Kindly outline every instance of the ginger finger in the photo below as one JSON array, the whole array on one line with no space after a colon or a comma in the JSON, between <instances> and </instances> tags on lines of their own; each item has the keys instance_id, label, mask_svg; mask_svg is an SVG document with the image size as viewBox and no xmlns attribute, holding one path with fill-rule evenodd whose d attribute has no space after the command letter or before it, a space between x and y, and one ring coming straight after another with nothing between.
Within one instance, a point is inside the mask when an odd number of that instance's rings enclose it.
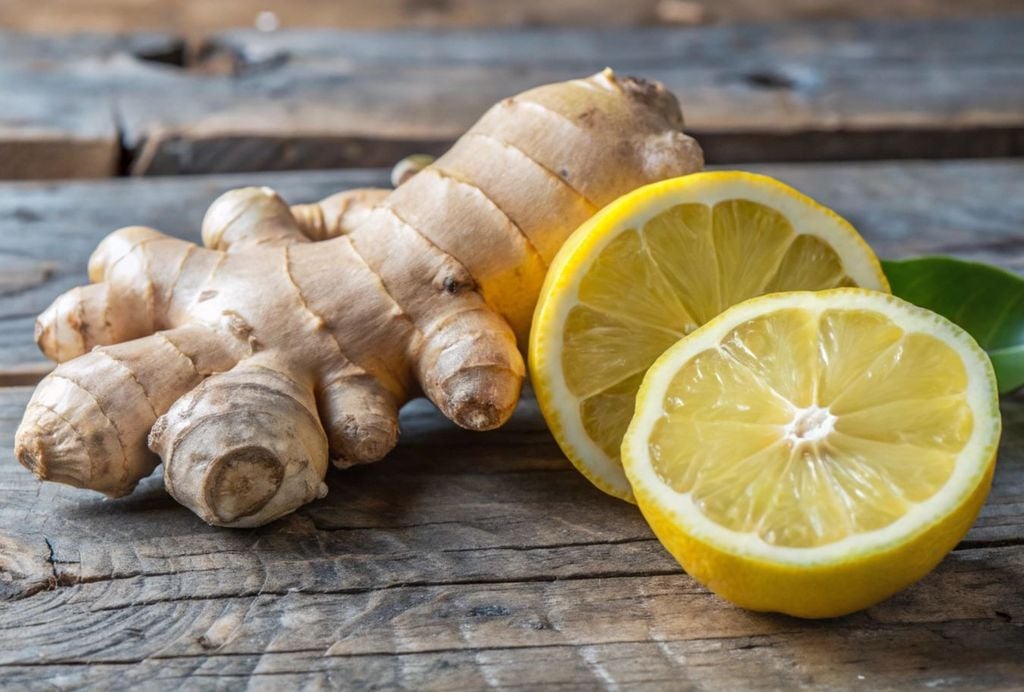
<instances>
[{"instance_id":1,"label":"ginger finger","mask_svg":"<svg viewBox=\"0 0 1024 692\"><path fill-rule=\"evenodd\" d=\"M417 359L417 377L425 393L448 418L462 427L473 430L489 430L504 424L511 415L518 400L526 368L509 325L489 309L481 308L451 313L433 327L426 335Z\"/></svg>"},{"instance_id":2,"label":"ginger finger","mask_svg":"<svg viewBox=\"0 0 1024 692\"><path fill-rule=\"evenodd\" d=\"M311 240L316 241L325 240L349 233L363 221L370 210L381 203L391 192L391 190L376 188L359 188L336 193L316 203L291 206L291 212L303 234Z\"/></svg>"},{"instance_id":3,"label":"ginger finger","mask_svg":"<svg viewBox=\"0 0 1024 692\"><path fill-rule=\"evenodd\" d=\"M310 242L300 229L288 206L273 189L266 187L249 187L231 190L221 195L207 210L202 223L202 236L204 245L210 249L237 252L260 246L270 247L283 244Z\"/></svg>"},{"instance_id":4,"label":"ginger finger","mask_svg":"<svg viewBox=\"0 0 1024 692\"><path fill-rule=\"evenodd\" d=\"M399 431L398 406L395 397L372 378L356 376L335 379L319 388L317 398L321 419L328 434L330 457L335 467L342 468L378 461L384 457L397 443Z\"/></svg>"},{"instance_id":5,"label":"ginger finger","mask_svg":"<svg viewBox=\"0 0 1024 692\"><path fill-rule=\"evenodd\" d=\"M107 345L145 336L176 322L168 315L173 299L179 303L191 299L194 295L178 281L182 274L194 274L217 263L216 254L145 227L127 227L114 232L101 242L89 260L89 274L93 284L73 289L58 297L37 319L35 337L40 349L54 361L63 362L84 354L97 345Z\"/></svg>"},{"instance_id":6,"label":"ginger finger","mask_svg":"<svg viewBox=\"0 0 1024 692\"><path fill-rule=\"evenodd\" d=\"M39 477L93 489L115 498L130 493L140 479L150 475L160 460L148 450L146 439L153 424L176 400L214 372L233 367L237 357L224 337L201 325L191 325L112 346L101 347L58 367L37 386L15 438L16 458Z\"/></svg>"}]
</instances>

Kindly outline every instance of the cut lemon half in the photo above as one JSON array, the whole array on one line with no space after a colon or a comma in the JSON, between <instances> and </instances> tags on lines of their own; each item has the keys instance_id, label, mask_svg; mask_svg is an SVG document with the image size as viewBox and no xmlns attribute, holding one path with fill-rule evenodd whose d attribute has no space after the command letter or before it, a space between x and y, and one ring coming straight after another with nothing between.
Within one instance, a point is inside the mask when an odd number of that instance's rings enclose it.
<instances>
[{"instance_id":1,"label":"cut lemon half","mask_svg":"<svg viewBox=\"0 0 1024 692\"><path fill-rule=\"evenodd\" d=\"M649 370L638 393L636 411L622 445L623 462L638 503L656 535L690 575L726 599L747 608L810 617L834 617L869 606L926 575L968 531L987 495L994 467L1000 428L997 390L990 360L967 333L942 317L886 294L856 288L819 292L796 292L759 297L732 308L665 352Z\"/></svg>"},{"instance_id":2,"label":"cut lemon half","mask_svg":"<svg viewBox=\"0 0 1024 692\"><path fill-rule=\"evenodd\" d=\"M605 492L632 502L632 494L618 457L622 438L632 414L637 390L648 367L667 348L732 305L769 292L854 286L889 291L877 258L847 221L791 188L765 176L739 172L704 172L645 186L613 202L580 227L562 247L549 269L534 316L529 349L531 377L542 412L563 452L585 476Z\"/></svg>"}]
</instances>

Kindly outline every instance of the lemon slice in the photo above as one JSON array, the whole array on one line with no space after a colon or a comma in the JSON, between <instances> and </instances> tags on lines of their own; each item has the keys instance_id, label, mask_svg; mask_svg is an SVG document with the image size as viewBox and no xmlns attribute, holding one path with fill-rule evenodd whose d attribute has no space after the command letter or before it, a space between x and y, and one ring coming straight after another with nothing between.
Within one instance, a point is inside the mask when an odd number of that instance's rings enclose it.
<instances>
[{"instance_id":1,"label":"lemon slice","mask_svg":"<svg viewBox=\"0 0 1024 692\"><path fill-rule=\"evenodd\" d=\"M875 256L848 222L798 192L766 176L737 172L704 172L649 185L624 196L595 215L568 239L549 269L534 318L529 348L531 376L543 415L564 453L600 489L625 500L633 498L619 459L621 441L632 414L637 390L649 365L674 342L738 302L769 292L855 286L888 291L888 285Z\"/></svg>"},{"instance_id":2,"label":"lemon slice","mask_svg":"<svg viewBox=\"0 0 1024 692\"><path fill-rule=\"evenodd\" d=\"M723 597L744 607L808 617L832 617L867 607L921 578L961 539L975 519L989 489L1000 431L997 388L989 359L969 335L946 319L886 294L858 289L838 289L824 292L794 292L754 298L727 311L663 354L646 374L622 448L624 466L641 509L658 538L692 576Z\"/></svg>"}]
</instances>

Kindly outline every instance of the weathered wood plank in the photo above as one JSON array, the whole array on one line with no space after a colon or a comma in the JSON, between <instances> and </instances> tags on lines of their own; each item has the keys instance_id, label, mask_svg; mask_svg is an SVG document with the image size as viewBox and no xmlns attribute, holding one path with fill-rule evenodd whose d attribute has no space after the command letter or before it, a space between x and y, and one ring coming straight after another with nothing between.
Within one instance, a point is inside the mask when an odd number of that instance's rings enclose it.
<instances>
[{"instance_id":1,"label":"weathered wood plank","mask_svg":"<svg viewBox=\"0 0 1024 692\"><path fill-rule=\"evenodd\" d=\"M237 655L213 653L195 656L156 655L140 663L64 664L47 667L68 686L96 689L111 685L145 685L147 689L177 689L182 685L240 687L257 690L304 689L404 689L427 690L522 689L594 690L599 689L645 690L796 689L870 689L893 690L940 687L969 690L1014 689L1020 670L1013 656L1020 643L1013 629L958 623L937 625L922 630L884 627L877 631L814 631L796 636L629 642L572 646L548 646L439 651L408 654L343 657L326 655L319 649ZM39 680L40 669L27 666L2 668L10 684L29 684ZM902 642L899 659L891 655L894 642Z\"/></svg>"},{"instance_id":2,"label":"weathered wood plank","mask_svg":"<svg viewBox=\"0 0 1024 692\"><path fill-rule=\"evenodd\" d=\"M97 80L106 81L108 65L124 60L129 56L159 62L181 61L183 46L182 40L161 34L124 36L77 35L58 40L0 31L0 93L5 94L0 112L0 178L107 177L118 173L121 155L120 131L113 99L104 93L89 93Z\"/></svg>"},{"instance_id":3,"label":"weathered wood plank","mask_svg":"<svg viewBox=\"0 0 1024 692\"><path fill-rule=\"evenodd\" d=\"M119 55L131 55L141 59L172 64L182 64L185 46L183 40L166 32L137 32L129 34L89 33L76 33L56 39L37 34L15 32L9 23L0 21L0 26L4 27L0 32L0 65L4 70L31 63L54 64L62 62L109 59Z\"/></svg>"},{"instance_id":4,"label":"weathered wood plank","mask_svg":"<svg viewBox=\"0 0 1024 692\"><path fill-rule=\"evenodd\" d=\"M851 686L864 682L882 690L927 684L963 687L1010 686L1024 674L1024 594L1017 586L1024 577L1024 446L1024 399L1004 401L1006 435L992 499L984 511L1015 504L1014 517L997 517L1016 532L991 543L984 539L985 518L953 555L919 585L859 615L818 623L747 613L721 602L680 572L655 542L634 508L597 492L562 459L529 400L521 406L510 430L478 435L455 429L420 401L404 412L405 435L397 454L378 465L332 475L329 498L269 527L250 532L213 529L167 499L154 478L134 497L107 503L80 491L48 485L33 493L34 481L10 458L11 434L30 390L0 389L0 569L6 603L0 604L0 674L9 685L58 679L69 686L145 683L167 689L220 676L222 684L406 686L413 689L558 684L574 689L645 685L657 688Z\"/></svg>"},{"instance_id":5,"label":"weathered wood plank","mask_svg":"<svg viewBox=\"0 0 1024 692\"><path fill-rule=\"evenodd\" d=\"M713 162L879 158L919 158L1015 155L1024 152L1024 56L1018 39L1024 29L1016 20L912 23L906 25L837 23L592 32L579 30L376 34L370 36L341 32L237 33L213 41L234 53L246 91L191 82L191 99L177 99L172 92L127 98L124 102L125 139L140 150L131 167L136 174L208 172L277 167L285 150L294 153L285 166L384 165L413 149L440 150L500 98L542 83L572 78L610 66L663 81L681 97L689 125ZM257 149L255 141L271 143L268 149ZM148 126L158 120L162 127L157 133Z\"/></svg>"},{"instance_id":6,"label":"weathered wood plank","mask_svg":"<svg viewBox=\"0 0 1024 692\"><path fill-rule=\"evenodd\" d=\"M891 0L883 4L835 0L777 0L769 4L742 0L635 0L625 3L618 0L555 2L544 0L523 0L513 3L495 3L489 0L457 0L411 3L406 0L306 0L300 3L265 0L222 0L212 4L207 0L159 0L143 3L133 0L77 0L72 3L43 3L33 0L6 0L0 7L0 26L38 32L76 32L85 30L115 32L150 30L172 31L195 37L217 30L252 25L261 12L271 11L280 26L385 29L421 27L544 26L629 26L655 23L698 24L713 22L755 22L803 19L871 18L882 19L1013 15L1024 12L1024 4L1017 0L973 0L968 8L961 2L946 0Z\"/></svg>"},{"instance_id":7,"label":"weathered wood plank","mask_svg":"<svg viewBox=\"0 0 1024 692\"><path fill-rule=\"evenodd\" d=\"M49 184L0 184L0 384L31 383L50 368L31 340L34 319L58 294L86 280L85 270L89 254L106 234L121 226L142 223L179 237L197 240L200 221L207 205L223 190L247 184L266 184L279 188L287 199L298 202L314 199L340 188L387 184L385 171L341 171L328 172L222 176ZM1024 198L1019 194L1024 161L959 162L935 163L774 164L748 167L780 177L852 220L883 258L942 252L990 262L1024 272Z\"/></svg>"},{"instance_id":8,"label":"weathered wood plank","mask_svg":"<svg viewBox=\"0 0 1024 692\"><path fill-rule=\"evenodd\" d=\"M972 20L929 22L795 22L688 30L651 28L638 30L596 29L582 31L570 28L535 30L377 31L284 30L272 32L234 29L207 37L203 47L206 58L225 51L234 57L236 71L257 69L275 62L301 63L307 66L335 64L346 73L356 68L417 65L495 67L505 65L540 67L553 65L584 70L621 62L635 68L707 67L724 64L729 67L758 66L762 58L788 62L809 57L851 66L917 61L944 66L960 62L994 61L1014 65L1024 54L1024 47L1012 40L1017 20L1012 17L1001 20ZM989 43L1004 39L1008 42L995 50ZM609 59L609 63L594 62L599 58Z\"/></svg>"},{"instance_id":9,"label":"weathered wood plank","mask_svg":"<svg viewBox=\"0 0 1024 692\"><path fill-rule=\"evenodd\" d=\"M408 617L404 611L379 613L357 606L351 613L332 606L335 601L301 595L191 603L137 616L93 616L90 647L82 646L78 620L59 641L96 654L79 660L64 655L41 665L9 664L0 667L8 683L36 683L50 675L72 685L139 684L166 689L215 677L227 684L257 683L275 690L319 683L350 689L467 689L566 686L570 689L630 689L641 685L658 689L787 689L796 687L898 689L932 686L962 689L1014 689L1022 673L1019 652L1024 640L1021 627L995 615L971 620L938 620L909 623L828 623L820 627L762 616L711 628L729 634L677 633L648 629L654 622L694 621L709 616L670 584L651 584L659 598L637 593L626 580L590 581L568 591L561 583L550 588L547 599L572 598L583 592L608 598L609 624L630 626L620 637L593 632L586 624L566 623L537 603L525 603L506 590L470 593L467 597L441 592L415 594L435 609L431 616L454 646L440 642L426 650L351 654L330 645L334 637L345 636L345 617L380 619L398 624ZM120 644L144 633L153 638L139 648L151 655L128 654ZM323 627L323 634L293 639L309 625ZM269 628L244 646L238 643L258 628ZM283 615L292 621L282 629L274 619ZM964 592L955 589L934 595L958 597ZM101 655L105 635L113 651ZM128 631L119 638L109 636L120 628Z\"/></svg>"},{"instance_id":10,"label":"weathered wood plank","mask_svg":"<svg viewBox=\"0 0 1024 692\"><path fill-rule=\"evenodd\" d=\"M697 29L650 28L594 32L580 29L382 33L324 32L230 33L211 40L208 53L231 56L236 73L169 68L159 51L120 50L85 59L80 55L43 61L15 60L0 70L0 91L20 94L0 136L8 156L0 159L0 178L26 172L41 176L66 174L69 164L45 149L44 142L104 141L107 145L86 168L97 175L111 172L111 140L124 147L119 159L135 174L196 173L389 164L410 151L439 151L498 99L541 83L581 76L609 65L661 81L680 94L692 131L701 137L711 162L1016 155L1024 151L1024 56L1020 40L1024 18L952 22L878 23L787 23L765 26L722 26ZM60 42L50 38L52 56L60 54Z\"/></svg>"}]
</instances>

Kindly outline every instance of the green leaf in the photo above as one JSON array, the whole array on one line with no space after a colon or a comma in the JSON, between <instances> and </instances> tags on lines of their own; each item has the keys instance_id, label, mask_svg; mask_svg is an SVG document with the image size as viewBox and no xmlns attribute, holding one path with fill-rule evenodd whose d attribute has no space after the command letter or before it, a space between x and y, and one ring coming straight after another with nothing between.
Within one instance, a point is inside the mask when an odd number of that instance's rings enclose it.
<instances>
[{"instance_id":1,"label":"green leaf","mask_svg":"<svg viewBox=\"0 0 1024 692\"><path fill-rule=\"evenodd\" d=\"M989 265L944 257L924 257L899 261L883 261L883 267L891 285L893 294L910 302L943 315L969 332L988 353L993 363L1001 393L1008 393L1024 385L1024 278Z\"/></svg>"}]
</instances>

